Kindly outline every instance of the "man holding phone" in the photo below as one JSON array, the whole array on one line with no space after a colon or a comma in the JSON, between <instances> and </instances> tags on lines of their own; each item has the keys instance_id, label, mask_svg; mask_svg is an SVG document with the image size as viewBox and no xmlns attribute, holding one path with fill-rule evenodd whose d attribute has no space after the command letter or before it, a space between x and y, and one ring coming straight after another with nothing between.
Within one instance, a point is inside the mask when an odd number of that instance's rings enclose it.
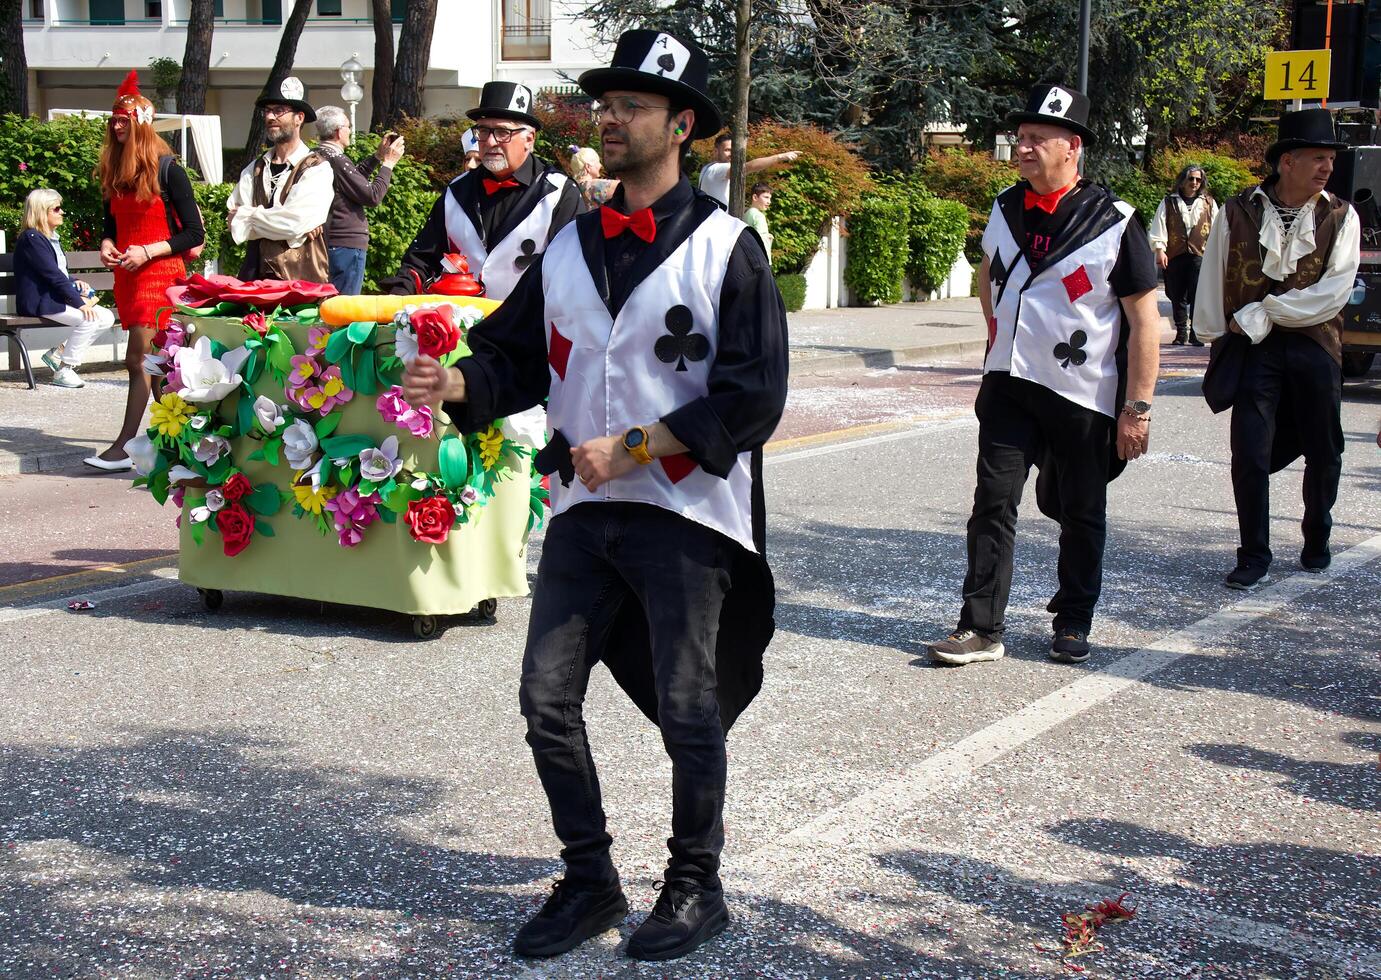
<instances>
[{"instance_id":1,"label":"man holding phone","mask_svg":"<svg viewBox=\"0 0 1381 980\"><path fill-rule=\"evenodd\" d=\"M357 295L362 291L369 234L365 207L375 207L382 201L390 186L393 167L404 154L405 146L402 137L391 131L385 134L376 153L356 163L344 153L353 136L346 110L333 106L327 106L317 110L318 150L333 169L335 195L326 225L326 235L330 281L342 295Z\"/></svg>"}]
</instances>

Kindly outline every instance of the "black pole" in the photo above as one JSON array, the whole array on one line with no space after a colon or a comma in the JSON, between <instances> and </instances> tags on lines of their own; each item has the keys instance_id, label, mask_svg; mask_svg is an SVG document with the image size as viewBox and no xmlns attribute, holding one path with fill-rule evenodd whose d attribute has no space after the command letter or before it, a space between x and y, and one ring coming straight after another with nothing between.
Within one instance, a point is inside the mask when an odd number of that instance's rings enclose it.
<instances>
[{"instance_id":1,"label":"black pole","mask_svg":"<svg viewBox=\"0 0 1381 980\"><path fill-rule=\"evenodd\" d=\"M1080 0L1078 82L1079 90L1084 94L1088 95L1088 75L1091 11L1091 0Z\"/></svg>"}]
</instances>

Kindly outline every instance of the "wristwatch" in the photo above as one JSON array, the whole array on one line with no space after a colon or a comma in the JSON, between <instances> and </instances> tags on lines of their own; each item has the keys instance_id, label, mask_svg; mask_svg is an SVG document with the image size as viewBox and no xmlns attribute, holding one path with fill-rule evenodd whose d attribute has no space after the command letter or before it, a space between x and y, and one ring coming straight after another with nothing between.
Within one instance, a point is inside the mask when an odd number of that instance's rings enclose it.
<instances>
[{"instance_id":1,"label":"wristwatch","mask_svg":"<svg viewBox=\"0 0 1381 980\"><path fill-rule=\"evenodd\" d=\"M623 446L636 462L642 465L647 465L653 463L653 458L648 451L648 434L646 428L639 426L634 426L626 431L622 438Z\"/></svg>"},{"instance_id":2,"label":"wristwatch","mask_svg":"<svg viewBox=\"0 0 1381 980\"><path fill-rule=\"evenodd\" d=\"M1127 399L1123 408L1124 413L1139 417L1147 416L1151 409L1152 405L1151 401Z\"/></svg>"}]
</instances>

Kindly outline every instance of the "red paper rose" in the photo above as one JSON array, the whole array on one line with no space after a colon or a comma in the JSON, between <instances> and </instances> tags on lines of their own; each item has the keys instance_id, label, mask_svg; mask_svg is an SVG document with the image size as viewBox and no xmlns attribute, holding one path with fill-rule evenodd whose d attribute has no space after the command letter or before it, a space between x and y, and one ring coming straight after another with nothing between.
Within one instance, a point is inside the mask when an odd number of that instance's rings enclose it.
<instances>
[{"instance_id":1,"label":"red paper rose","mask_svg":"<svg viewBox=\"0 0 1381 980\"><path fill-rule=\"evenodd\" d=\"M247 314L242 320L243 325L251 327L259 336L264 336L268 330L268 320L262 312L255 310Z\"/></svg>"},{"instance_id":2,"label":"red paper rose","mask_svg":"<svg viewBox=\"0 0 1381 980\"><path fill-rule=\"evenodd\" d=\"M461 331L452 321L451 307L446 306L438 308L428 308L417 310L409 315L409 321L417 337L419 353L438 359L455 350L461 339Z\"/></svg>"},{"instance_id":3,"label":"red paper rose","mask_svg":"<svg viewBox=\"0 0 1381 980\"><path fill-rule=\"evenodd\" d=\"M445 496L433 496L409 502L405 519L413 538L423 543L436 544L444 543L455 521L455 511L450 501Z\"/></svg>"},{"instance_id":4,"label":"red paper rose","mask_svg":"<svg viewBox=\"0 0 1381 980\"><path fill-rule=\"evenodd\" d=\"M247 547L254 533L255 521L254 516L238 504L228 504L216 513L216 523L223 540L223 549L226 556L236 556Z\"/></svg>"},{"instance_id":5,"label":"red paper rose","mask_svg":"<svg viewBox=\"0 0 1381 980\"><path fill-rule=\"evenodd\" d=\"M236 503L251 492L252 487L249 481L242 472L236 471L222 485L220 489L226 501L230 503Z\"/></svg>"}]
</instances>

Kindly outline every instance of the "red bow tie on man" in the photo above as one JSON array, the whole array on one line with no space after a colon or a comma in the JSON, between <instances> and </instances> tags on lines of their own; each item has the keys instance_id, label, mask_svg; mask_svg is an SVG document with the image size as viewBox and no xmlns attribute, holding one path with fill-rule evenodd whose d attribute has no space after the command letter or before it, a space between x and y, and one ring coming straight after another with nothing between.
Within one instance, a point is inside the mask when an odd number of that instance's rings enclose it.
<instances>
[{"instance_id":1,"label":"red bow tie on man","mask_svg":"<svg viewBox=\"0 0 1381 980\"><path fill-rule=\"evenodd\" d=\"M629 230L639 238L648 243L654 242L656 231L655 219L650 208L644 208L626 216L614 209L604 205L601 209L601 219L604 237L609 238L617 237L625 230Z\"/></svg>"},{"instance_id":2,"label":"red bow tie on man","mask_svg":"<svg viewBox=\"0 0 1381 980\"><path fill-rule=\"evenodd\" d=\"M500 181L487 178L482 178L483 187L487 195L491 195L503 188L517 188L521 186L518 181L512 178L505 179Z\"/></svg>"},{"instance_id":3,"label":"red bow tie on man","mask_svg":"<svg viewBox=\"0 0 1381 980\"><path fill-rule=\"evenodd\" d=\"M1039 194L1029 189L1024 192L1024 205L1025 209L1037 208L1049 214L1053 214L1062 198L1075 185L1070 185L1046 194Z\"/></svg>"}]
</instances>

